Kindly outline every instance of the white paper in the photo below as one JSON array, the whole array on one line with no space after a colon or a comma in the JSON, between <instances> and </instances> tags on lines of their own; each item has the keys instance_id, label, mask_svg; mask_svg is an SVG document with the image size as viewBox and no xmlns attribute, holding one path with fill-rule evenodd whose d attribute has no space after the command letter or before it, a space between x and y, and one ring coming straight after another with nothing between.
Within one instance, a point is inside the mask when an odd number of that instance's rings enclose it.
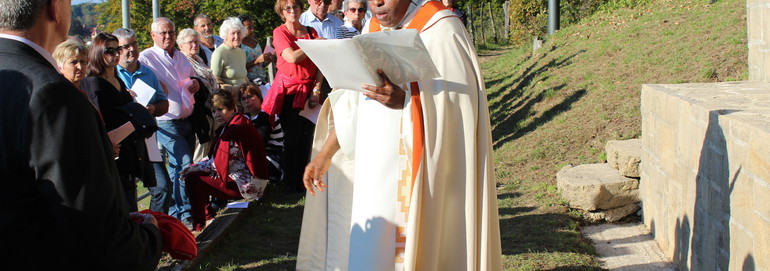
<instances>
[{"instance_id":1,"label":"white paper","mask_svg":"<svg viewBox=\"0 0 770 271\"><path fill-rule=\"evenodd\" d=\"M135 95L135 101L146 107L150 100L155 94L156 90L144 82L140 79L137 79L134 83L131 89Z\"/></svg>"},{"instance_id":2,"label":"white paper","mask_svg":"<svg viewBox=\"0 0 770 271\"><path fill-rule=\"evenodd\" d=\"M117 128L112 130L108 132L108 135L113 145L117 145L119 143L132 133L135 129L133 125L129 122L126 122L126 123Z\"/></svg>"},{"instance_id":3,"label":"white paper","mask_svg":"<svg viewBox=\"0 0 770 271\"><path fill-rule=\"evenodd\" d=\"M156 132L150 137L145 139L146 147L148 153L148 157L151 162L162 162L163 158L159 148L158 145L156 137Z\"/></svg>"},{"instance_id":4,"label":"white paper","mask_svg":"<svg viewBox=\"0 0 770 271\"><path fill-rule=\"evenodd\" d=\"M243 201L241 202L231 202L227 204L226 208L231 209L243 209L248 208L249 202L247 201Z\"/></svg>"},{"instance_id":5,"label":"white paper","mask_svg":"<svg viewBox=\"0 0 770 271\"><path fill-rule=\"evenodd\" d=\"M267 95L269 91L271 85L272 84L268 83L267 84L259 86L260 91L261 89L262 97L268 97Z\"/></svg>"},{"instance_id":6,"label":"white paper","mask_svg":"<svg viewBox=\"0 0 770 271\"><path fill-rule=\"evenodd\" d=\"M275 53L275 49L271 46L266 46L264 50L263 49L263 54L270 53Z\"/></svg>"},{"instance_id":7,"label":"white paper","mask_svg":"<svg viewBox=\"0 0 770 271\"><path fill-rule=\"evenodd\" d=\"M319 104L314 108L313 109L309 108L308 104L306 101L304 109L299 112L299 115L311 121L315 124L316 124L320 113L321 104Z\"/></svg>"},{"instance_id":8,"label":"white paper","mask_svg":"<svg viewBox=\"0 0 770 271\"><path fill-rule=\"evenodd\" d=\"M375 70L382 69L393 83L399 85L410 82L435 78L440 76L428 52L417 31L412 29L401 30L370 33L357 36L351 39L323 40L297 40L296 42L318 67L332 88L339 88L363 91L361 84L382 86L383 82Z\"/></svg>"}]
</instances>

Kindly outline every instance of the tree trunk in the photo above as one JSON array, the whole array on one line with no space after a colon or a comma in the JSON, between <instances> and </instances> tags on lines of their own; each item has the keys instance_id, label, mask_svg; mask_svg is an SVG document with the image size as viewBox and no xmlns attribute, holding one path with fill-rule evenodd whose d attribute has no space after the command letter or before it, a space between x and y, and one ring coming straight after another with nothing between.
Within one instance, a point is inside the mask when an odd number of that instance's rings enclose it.
<instances>
[{"instance_id":1,"label":"tree trunk","mask_svg":"<svg viewBox=\"0 0 770 271\"><path fill-rule=\"evenodd\" d=\"M496 43L498 43L498 36L496 31L497 25L495 24L494 17L491 7L492 3L491 2L487 4L491 23L490 28L492 29L494 41Z\"/></svg>"}]
</instances>

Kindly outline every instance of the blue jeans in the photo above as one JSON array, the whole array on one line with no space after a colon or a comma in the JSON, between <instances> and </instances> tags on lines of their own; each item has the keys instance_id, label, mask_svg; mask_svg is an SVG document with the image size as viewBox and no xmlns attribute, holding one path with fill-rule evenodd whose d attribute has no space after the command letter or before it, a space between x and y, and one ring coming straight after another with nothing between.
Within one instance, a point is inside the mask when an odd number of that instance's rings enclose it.
<instances>
[{"instance_id":1,"label":"blue jeans","mask_svg":"<svg viewBox=\"0 0 770 271\"><path fill-rule=\"evenodd\" d=\"M165 159L164 162L152 162L156 178L156 186L149 188L151 195L150 210L167 214L168 215L171 201L172 187L168 172L165 166Z\"/></svg>"},{"instance_id":2,"label":"blue jeans","mask_svg":"<svg viewBox=\"0 0 770 271\"><path fill-rule=\"evenodd\" d=\"M157 138L163 152L168 160L168 171L172 186L172 196L171 203L168 214L183 221L190 218L190 205L184 181L180 179L180 172L192 163L192 159L195 136L192 130L192 126L189 120L158 120L158 127Z\"/></svg>"}]
</instances>

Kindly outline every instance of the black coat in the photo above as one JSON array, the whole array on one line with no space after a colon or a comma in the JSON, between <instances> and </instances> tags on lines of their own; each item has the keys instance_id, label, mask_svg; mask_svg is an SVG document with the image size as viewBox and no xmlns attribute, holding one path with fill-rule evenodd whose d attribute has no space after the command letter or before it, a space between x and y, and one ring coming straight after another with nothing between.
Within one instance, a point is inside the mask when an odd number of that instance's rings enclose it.
<instances>
[{"instance_id":1,"label":"black coat","mask_svg":"<svg viewBox=\"0 0 770 271\"><path fill-rule=\"evenodd\" d=\"M132 222L128 216L128 209L113 158L112 148L99 115L87 97L62 76L49 62L32 48L20 42L0 38L0 130L0 186L3 192L0 196L0 263L6 270L153 270L161 254L162 238L157 228Z\"/></svg>"}]
</instances>

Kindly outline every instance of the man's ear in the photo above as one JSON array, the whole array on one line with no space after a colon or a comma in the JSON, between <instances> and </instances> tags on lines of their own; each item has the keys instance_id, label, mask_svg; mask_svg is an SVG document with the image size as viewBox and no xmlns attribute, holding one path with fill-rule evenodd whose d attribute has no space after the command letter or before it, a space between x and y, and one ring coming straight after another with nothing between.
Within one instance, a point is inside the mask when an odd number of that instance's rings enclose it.
<instances>
[{"instance_id":1,"label":"man's ear","mask_svg":"<svg viewBox=\"0 0 770 271\"><path fill-rule=\"evenodd\" d=\"M56 22L57 23L61 23L61 20L59 12L59 8L58 6L62 0L50 0L47 7L47 11L46 16L47 14L48 18Z\"/></svg>"}]
</instances>

